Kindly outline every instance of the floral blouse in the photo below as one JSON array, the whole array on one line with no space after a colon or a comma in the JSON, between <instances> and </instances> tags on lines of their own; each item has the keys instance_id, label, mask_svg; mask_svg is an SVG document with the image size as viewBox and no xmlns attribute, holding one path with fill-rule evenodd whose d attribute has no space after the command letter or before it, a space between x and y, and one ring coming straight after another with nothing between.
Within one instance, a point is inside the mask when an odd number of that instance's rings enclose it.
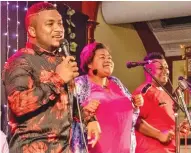
<instances>
[{"instance_id":1,"label":"floral blouse","mask_svg":"<svg viewBox=\"0 0 191 153\"><path fill-rule=\"evenodd\" d=\"M77 100L80 104L83 104L87 100L91 93L91 84L88 79L88 76L86 75L78 77L75 80L77 88L76 94ZM71 144L72 148L72 151L76 153L81 153L85 152L85 146L84 141L82 136L80 127L78 122L77 121L74 125L73 123L73 132ZM132 119L131 137L131 141L130 152L133 153L135 152L136 142L134 128L137 118L139 114L139 109L134 109ZM120 81L120 80L113 76L108 78L110 81L117 85L123 94L129 99L131 99L131 95L127 89L123 85Z\"/></svg>"},{"instance_id":2,"label":"floral blouse","mask_svg":"<svg viewBox=\"0 0 191 153\"><path fill-rule=\"evenodd\" d=\"M55 73L56 66L62 61L62 57L56 54L51 53L36 46L28 43L25 48L21 49L10 58L7 62L4 67L3 78L4 85L5 85L8 98L8 102L10 110L10 119L9 123L11 127L11 134L12 136L9 145L11 153L34 153L38 152L45 153L59 153L68 151L69 147L70 132L72 117L69 107L68 99L68 95L64 87L65 86L63 81L57 73Z\"/></svg>"}]
</instances>

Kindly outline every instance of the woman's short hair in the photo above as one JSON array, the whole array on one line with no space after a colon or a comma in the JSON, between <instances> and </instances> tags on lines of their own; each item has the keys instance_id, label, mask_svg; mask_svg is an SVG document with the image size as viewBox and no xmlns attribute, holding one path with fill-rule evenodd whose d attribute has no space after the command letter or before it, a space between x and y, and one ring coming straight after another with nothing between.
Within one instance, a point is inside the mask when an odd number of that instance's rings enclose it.
<instances>
[{"instance_id":1,"label":"woman's short hair","mask_svg":"<svg viewBox=\"0 0 191 153\"><path fill-rule=\"evenodd\" d=\"M91 43L85 46L82 51L80 55L80 63L81 61L80 68L81 68L83 72L88 73L89 70L88 65L89 64L92 62L95 55L95 52L99 49L107 49L109 52L109 48L103 44L98 42L94 42L92 43Z\"/></svg>"}]
</instances>

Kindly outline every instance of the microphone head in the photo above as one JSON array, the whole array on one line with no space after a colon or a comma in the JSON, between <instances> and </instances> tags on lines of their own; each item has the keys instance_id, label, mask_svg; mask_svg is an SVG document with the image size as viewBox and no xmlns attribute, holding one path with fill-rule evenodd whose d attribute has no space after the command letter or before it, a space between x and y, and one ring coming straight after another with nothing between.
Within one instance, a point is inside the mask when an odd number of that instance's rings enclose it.
<instances>
[{"instance_id":1,"label":"microphone head","mask_svg":"<svg viewBox=\"0 0 191 153\"><path fill-rule=\"evenodd\" d=\"M68 43L67 39L61 39L59 42L59 43L61 47L64 46L69 46L69 41Z\"/></svg>"},{"instance_id":2,"label":"microphone head","mask_svg":"<svg viewBox=\"0 0 191 153\"><path fill-rule=\"evenodd\" d=\"M60 52L64 52L62 53L66 56L70 56L69 47L69 41L68 43L67 39L62 39L59 41L61 50Z\"/></svg>"},{"instance_id":3,"label":"microphone head","mask_svg":"<svg viewBox=\"0 0 191 153\"><path fill-rule=\"evenodd\" d=\"M180 77L179 75L178 80L185 80L185 78L181 76Z\"/></svg>"},{"instance_id":4,"label":"microphone head","mask_svg":"<svg viewBox=\"0 0 191 153\"><path fill-rule=\"evenodd\" d=\"M187 82L183 80L179 80L178 83L179 86L183 91L187 89L188 87L188 86Z\"/></svg>"},{"instance_id":5,"label":"microphone head","mask_svg":"<svg viewBox=\"0 0 191 153\"><path fill-rule=\"evenodd\" d=\"M127 68L132 68L138 66L145 66L145 65L153 63L153 61L151 60L147 60L149 61L145 61L133 62L127 62L126 65Z\"/></svg>"},{"instance_id":6,"label":"microphone head","mask_svg":"<svg viewBox=\"0 0 191 153\"><path fill-rule=\"evenodd\" d=\"M132 62L127 62L126 65L127 68L132 68L133 66L132 67Z\"/></svg>"}]
</instances>

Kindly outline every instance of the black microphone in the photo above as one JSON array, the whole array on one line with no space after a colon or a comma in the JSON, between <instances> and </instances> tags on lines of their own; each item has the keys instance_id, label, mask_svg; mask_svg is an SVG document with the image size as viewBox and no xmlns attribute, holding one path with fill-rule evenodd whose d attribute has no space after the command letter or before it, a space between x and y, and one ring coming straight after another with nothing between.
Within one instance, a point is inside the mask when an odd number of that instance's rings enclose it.
<instances>
[{"instance_id":1,"label":"black microphone","mask_svg":"<svg viewBox=\"0 0 191 153\"><path fill-rule=\"evenodd\" d=\"M71 55L69 49L69 44L67 40L65 39L61 39L59 43L60 43L60 47L59 47L58 51L61 56L66 56L64 57L69 56Z\"/></svg>"},{"instance_id":2,"label":"black microphone","mask_svg":"<svg viewBox=\"0 0 191 153\"><path fill-rule=\"evenodd\" d=\"M64 87L67 92L68 92L68 95L69 105L70 103L69 108L70 106L71 120L73 117L73 107L74 97L73 88L75 88L75 83L73 78L72 80L71 80L66 84L64 84ZM67 40L65 39L61 39L59 43L60 43L60 47L59 47L58 51L61 56L66 56L64 57L71 56L69 49L69 44Z\"/></svg>"},{"instance_id":3,"label":"black microphone","mask_svg":"<svg viewBox=\"0 0 191 153\"><path fill-rule=\"evenodd\" d=\"M150 60L145 61L133 62L127 62L126 64L127 68L132 68L138 66L143 66L147 64L150 64L154 61Z\"/></svg>"}]
</instances>

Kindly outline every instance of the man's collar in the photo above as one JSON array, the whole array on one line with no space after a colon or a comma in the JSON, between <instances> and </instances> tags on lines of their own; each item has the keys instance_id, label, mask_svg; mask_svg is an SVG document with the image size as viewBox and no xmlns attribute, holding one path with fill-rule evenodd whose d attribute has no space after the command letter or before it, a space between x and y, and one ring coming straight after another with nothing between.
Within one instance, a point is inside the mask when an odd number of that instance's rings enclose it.
<instances>
[{"instance_id":1,"label":"man's collar","mask_svg":"<svg viewBox=\"0 0 191 153\"><path fill-rule=\"evenodd\" d=\"M26 43L26 48L29 48L34 50L37 54L41 56L42 54L55 55L57 54L57 51L56 50L53 52L46 50L36 45L29 42Z\"/></svg>"}]
</instances>

